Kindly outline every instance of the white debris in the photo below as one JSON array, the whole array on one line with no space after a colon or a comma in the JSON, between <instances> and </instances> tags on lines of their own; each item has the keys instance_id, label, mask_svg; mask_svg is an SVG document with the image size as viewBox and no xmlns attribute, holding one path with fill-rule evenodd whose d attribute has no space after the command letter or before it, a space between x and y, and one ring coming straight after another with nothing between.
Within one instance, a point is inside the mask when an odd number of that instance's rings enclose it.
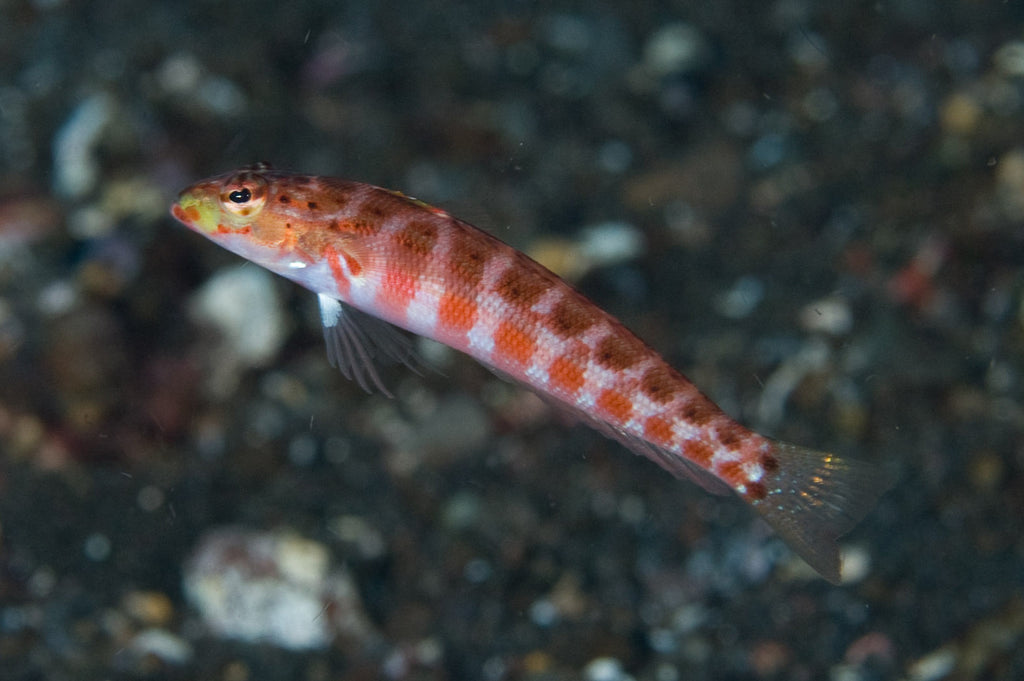
<instances>
[{"instance_id":1,"label":"white debris","mask_svg":"<svg viewBox=\"0 0 1024 681\"><path fill-rule=\"evenodd\" d=\"M214 349L210 364L210 389L217 394L228 394L235 386L241 372L247 368L265 365L277 355L286 337L286 318L272 274L263 269L246 264L222 271L211 278L193 297L189 304L190 315L197 323L214 328L219 333L222 343Z\"/></svg>"},{"instance_id":2,"label":"white debris","mask_svg":"<svg viewBox=\"0 0 1024 681\"><path fill-rule=\"evenodd\" d=\"M654 75L659 77L676 73L693 72L706 62L708 55L707 43L698 29L687 23L672 23L661 28L650 37L644 47L644 65Z\"/></svg>"},{"instance_id":3,"label":"white debris","mask_svg":"<svg viewBox=\"0 0 1024 681\"><path fill-rule=\"evenodd\" d=\"M588 226L582 230L579 247L581 256L586 260L591 268L601 267L626 261L642 255L646 247L642 233L633 225L625 222L610 221Z\"/></svg>"},{"instance_id":4,"label":"white debris","mask_svg":"<svg viewBox=\"0 0 1024 681\"><path fill-rule=\"evenodd\" d=\"M853 316L848 303L844 298L837 296L831 296L813 302L805 306L799 314L799 320L802 327L807 331L824 333L834 336L842 336L848 334L852 328L853 322Z\"/></svg>"},{"instance_id":5,"label":"white debris","mask_svg":"<svg viewBox=\"0 0 1024 681\"><path fill-rule=\"evenodd\" d=\"M193 651L188 642L173 634L163 629L155 628L149 628L134 636L126 649L133 657L140 659L149 656L153 656L169 664L184 665L190 662L193 656Z\"/></svg>"},{"instance_id":6,"label":"white debris","mask_svg":"<svg viewBox=\"0 0 1024 681\"><path fill-rule=\"evenodd\" d=\"M95 148L104 130L113 117L114 103L108 95L100 93L90 96L81 103L56 133L53 146L54 164L54 190L57 195L67 199L80 199L93 190L99 180L99 165L95 155Z\"/></svg>"},{"instance_id":7,"label":"white debris","mask_svg":"<svg viewBox=\"0 0 1024 681\"><path fill-rule=\"evenodd\" d=\"M1011 41L1003 45L997 49L993 57L993 61L998 70L1004 75L1012 77L1020 77L1024 76L1024 42L1020 41Z\"/></svg>"},{"instance_id":8,"label":"white debris","mask_svg":"<svg viewBox=\"0 0 1024 681\"><path fill-rule=\"evenodd\" d=\"M750 276L744 276L737 280L730 290L715 297L715 306L717 311L725 317L732 319L743 319L752 313L764 298L765 290L764 284L757 278Z\"/></svg>"},{"instance_id":9,"label":"white debris","mask_svg":"<svg viewBox=\"0 0 1024 681\"><path fill-rule=\"evenodd\" d=\"M376 636L362 608L355 585L347 572L339 567L332 567L326 546L287 531L260 532L234 528L225 528L210 532L203 537L185 568L183 580L184 592L209 629L217 636L254 643L261 642L296 650L326 648L337 634L359 640L368 640Z\"/></svg>"},{"instance_id":10,"label":"white debris","mask_svg":"<svg viewBox=\"0 0 1024 681\"><path fill-rule=\"evenodd\" d=\"M586 681L632 681L633 677L625 673L620 662L616 658L602 657L593 660L587 664L583 671L583 676Z\"/></svg>"},{"instance_id":11,"label":"white debris","mask_svg":"<svg viewBox=\"0 0 1024 681\"><path fill-rule=\"evenodd\" d=\"M765 383L757 410L759 422L768 426L774 426L781 421L789 396L806 376L826 367L831 358L831 352L823 340L813 339L802 347L796 354L789 358L772 373Z\"/></svg>"},{"instance_id":12,"label":"white debris","mask_svg":"<svg viewBox=\"0 0 1024 681\"><path fill-rule=\"evenodd\" d=\"M844 585L856 584L862 581L871 573L871 554L864 546L854 545L844 546L841 549L841 580Z\"/></svg>"}]
</instances>

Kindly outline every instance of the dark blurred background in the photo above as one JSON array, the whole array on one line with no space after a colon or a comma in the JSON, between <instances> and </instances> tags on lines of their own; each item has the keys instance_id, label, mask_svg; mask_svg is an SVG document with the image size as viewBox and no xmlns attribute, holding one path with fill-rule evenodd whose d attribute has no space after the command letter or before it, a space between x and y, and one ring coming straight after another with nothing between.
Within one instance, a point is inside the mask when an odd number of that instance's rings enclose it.
<instances>
[{"instance_id":1,"label":"dark blurred background","mask_svg":"<svg viewBox=\"0 0 1024 681\"><path fill-rule=\"evenodd\" d=\"M592 681L723 679L1016 679L1024 677L1024 408L1024 7L1007 2L876 2L554 3L102 2L0 0L0 679L585 679ZM230 255L176 224L166 212L180 187L254 161L393 187L447 209L541 259L630 326L735 417L764 434L877 462L896 483L844 544L847 583L837 588L815 577L739 502L680 482L456 354L424 342L425 373L385 369L396 399L366 394L328 367L312 295Z\"/></svg>"}]
</instances>

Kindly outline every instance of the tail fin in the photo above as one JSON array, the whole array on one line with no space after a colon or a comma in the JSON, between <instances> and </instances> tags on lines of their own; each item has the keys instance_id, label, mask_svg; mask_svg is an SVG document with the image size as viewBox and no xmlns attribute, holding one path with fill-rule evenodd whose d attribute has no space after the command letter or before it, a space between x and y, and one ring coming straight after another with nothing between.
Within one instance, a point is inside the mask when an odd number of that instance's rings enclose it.
<instances>
[{"instance_id":1,"label":"tail fin","mask_svg":"<svg viewBox=\"0 0 1024 681\"><path fill-rule=\"evenodd\" d=\"M840 458L836 455L775 441L774 453L779 465L764 481L767 494L764 498L753 502L755 509L798 555L826 579L835 584L840 583L841 569L837 539L854 527L889 486L887 479L880 469L865 462Z\"/></svg>"}]
</instances>

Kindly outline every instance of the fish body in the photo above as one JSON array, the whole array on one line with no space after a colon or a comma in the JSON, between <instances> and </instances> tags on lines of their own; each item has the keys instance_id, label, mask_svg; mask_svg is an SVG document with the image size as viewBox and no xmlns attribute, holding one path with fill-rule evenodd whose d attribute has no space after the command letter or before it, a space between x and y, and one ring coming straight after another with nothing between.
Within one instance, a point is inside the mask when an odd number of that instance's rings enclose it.
<instances>
[{"instance_id":1,"label":"fish body","mask_svg":"<svg viewBox=\"0 0 1024 681\"><path fill-rule=\"evenodd\" d=\"M411 363L411 343L396 327L437 340L526 385L677 476L693 478L711 488L729 488L754 507L804 560L833 583L841 577L836 539L861 519L885 487L876 469L864 463L768 439L735 422L625 326L537 262L494 237L434 207L397 192L354 181L281 172L260 164L198 182L181 193L171 212L182 223L241 256L318 293L330 361L366 388L372 384L387 393L374 368L374 359L389 358Z\"/></svg>"}]
</instances>

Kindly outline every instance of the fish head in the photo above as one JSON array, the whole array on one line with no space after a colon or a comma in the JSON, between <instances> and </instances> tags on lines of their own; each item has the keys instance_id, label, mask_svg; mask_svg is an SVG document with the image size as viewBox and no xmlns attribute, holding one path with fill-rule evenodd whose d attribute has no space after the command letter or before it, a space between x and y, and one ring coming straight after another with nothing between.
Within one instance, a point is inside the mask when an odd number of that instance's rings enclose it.
<instances>
[{"instance_id":1,"label":"fish head","mask_svg":"<svg viewBox=\"0 0 1024 681\"><path fill-rule=\"evenodd\" d=\"M180 192L177 201L172 205L171 212L174 217L191 229L213 239L218 235L226 235L249 232L268 201L269 187L261 166L254 166L197 182Z\"/></svg>"}]
</instances>

